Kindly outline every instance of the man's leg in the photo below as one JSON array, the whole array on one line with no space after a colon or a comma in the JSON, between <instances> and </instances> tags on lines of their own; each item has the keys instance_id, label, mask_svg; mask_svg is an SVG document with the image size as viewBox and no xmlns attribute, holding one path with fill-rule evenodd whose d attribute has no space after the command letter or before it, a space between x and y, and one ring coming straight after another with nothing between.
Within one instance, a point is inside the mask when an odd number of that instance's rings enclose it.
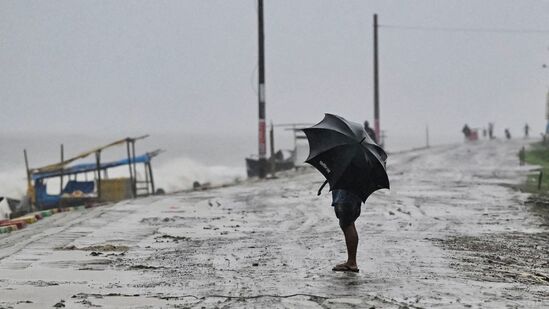
<instances>
[{"instance_id":1,"label":"man's leg","mask_svg":"<svg viewBox=\"0 0 549 309\"><path fill-rule=\"evenodd\" d=\"M360 204L356 205L335 205L335 211L340 223L340 227L344 233L346 246L348 255L348 258L346 262L335 266L332 270L337 271L351 271L355 272L358 271L356 258L358 243L358 234L354 222L360 214Z\"/></svg>"},{"instance_id":2,"label":"man's leg","mask_svg":"<svg viewBox=\"0 0 549 309\"><path fill-rule=\"evenodd\" d=\"M353 269L357 269L356 256L358 244L358 236L354 222L346 227L342 228L345 238L348 256L347 262L345 264Z\"/></svg>"}]
</instances>

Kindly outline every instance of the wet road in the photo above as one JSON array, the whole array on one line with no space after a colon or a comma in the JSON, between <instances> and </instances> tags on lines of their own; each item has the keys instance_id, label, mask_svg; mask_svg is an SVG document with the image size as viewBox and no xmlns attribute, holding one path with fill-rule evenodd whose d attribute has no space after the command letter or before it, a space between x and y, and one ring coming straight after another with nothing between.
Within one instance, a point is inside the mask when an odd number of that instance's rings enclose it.
<instances>
[{"instance_id":1,"label":"wet road","mask_svg":"<svg viewBox=\"0 0 549 309\"><path fill-rule=\"evenodd\" d=\"M87 308L101 306L105 308L266 307L332 308L457 308L541 308L549 302L549 236L548 205L512 188L526 176L528 168L519 168L516 154L523 141L512 142L494 141L475 144L444 146L392 155L388 164L392 190L376 192L367 202L357 223L360 241L358 254L360 273L333 273L331 267L345 258L344 242L332 209L328 192L317 198L316 192L323 180L318 172L310 170L268 181L247 183L221 189L142 199L76 212L60 213L0 239L0 308L37 308L52 307Z\"/></svg>"}]
</instances>

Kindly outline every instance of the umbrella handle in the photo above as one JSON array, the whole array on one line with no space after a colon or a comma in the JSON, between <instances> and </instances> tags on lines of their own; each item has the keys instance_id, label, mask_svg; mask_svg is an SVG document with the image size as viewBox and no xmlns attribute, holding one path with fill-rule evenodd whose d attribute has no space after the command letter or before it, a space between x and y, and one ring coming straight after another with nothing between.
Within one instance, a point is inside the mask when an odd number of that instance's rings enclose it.
<instances>
[{"instance_id":1,"label":"umbrella handle","mask_svg":"<svg viewBox=\"0 0 549 309\"><path fill-rule=\"evenodd\" d=\"M322 189L323 189L328 182L328 180L326 180L321 186L318 191L317 196L320 196L321 194Z\"/></svg>"}]
</instances>

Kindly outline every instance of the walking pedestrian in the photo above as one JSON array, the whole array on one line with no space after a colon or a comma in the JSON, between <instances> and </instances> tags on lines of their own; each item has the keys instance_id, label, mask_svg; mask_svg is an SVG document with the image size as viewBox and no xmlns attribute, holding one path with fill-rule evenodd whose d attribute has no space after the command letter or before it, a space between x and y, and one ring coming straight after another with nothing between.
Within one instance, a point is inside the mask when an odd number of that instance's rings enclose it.
<instances>
[{"instance_id":1,"label":"walking pedestrian","mask_svg":"<svg viewBox=\"0 0 549 309\"><path fill-rule=\"evenodd\" d=\"M377 144L378 142L376 138L376 134L374 130L370 127L369 128L369 123L368 121L364 121L364 128L369 137Z\"/></svg>"},{"instance_id":2,"label":"walking pedestrian","mask_svg":"<svg viewBox=\"0 0 549 309\"><path fill-rule=\"evenodd\" d=\"M488 131L489 139L494 139L493 132L494 128L494 124L495 123L489 122L488 127Z\"/></svg>"},{"instance_id":3,"label":"walking pedestrian","mask_svg":"<svg viewBox=\"0 0 549 309\"><path fill-rule=\"evenodd\" d=\"M344 235L347 252L347 260L334 266L332 271L358 272L357 259L358 235L355 225L355 221L360 215L362 205L373 192L383 188L389 189L389 181L386 171L386 163L387 155L383 149L377 145L372 143L373 138L369 138L369 134L365 130L370 127L367 122L363 124L352 122L334 114L325 114L324 120L314 126L303 129L309 142L310 154L306 161L320 171L326 179L323 185L319 188L318 195L320 195L323 187L329 183L332 193L332 205L340 227Z\"/></svg>"},{"instance_id":4,"label":"walking pedestrian","mask_svg":"<svg viewBox=\"0 0 549 309\"><path fill-rule=\"evenodd\" d=\"M506 139L510 140L511 138L511 134L508 128L506 128L504 132L505 134Z\"/></svg>"},{"instance_id":5,"label":"walking pedestrian","mask_svg":"<svg viewBox=\"0 0 549 309\"><path fill-rule=\"evenodd\" d=\"M471 130L467 124L466 123L462 129L462 131L464 135L467 140L470 138L471 134Z\"/></svg>"}]
</instances>

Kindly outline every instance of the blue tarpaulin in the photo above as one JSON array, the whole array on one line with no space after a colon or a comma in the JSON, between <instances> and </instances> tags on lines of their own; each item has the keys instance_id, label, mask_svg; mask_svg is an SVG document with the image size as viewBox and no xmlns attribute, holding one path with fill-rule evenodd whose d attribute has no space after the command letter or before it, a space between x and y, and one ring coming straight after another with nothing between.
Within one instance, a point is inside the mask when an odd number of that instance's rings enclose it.
<instances>
[{"instance_id":1,"label":"blue tarpaulin","mask_svg":"<svg viewBox=\"0 0 549 309\"><path fill-rule=\"evenodd\" d=\"M76 191L80 191L83 193L93 193L94 189L95 182L93 181L77 181L71 180L69 181L68 181L65 187L62 192L62 193L66 193L70 194Z\"/></svg>"},{"instance_id":2,"label":"blue tarpaulin","mask_svg":"<svg viewBox=\"0 0 549 309\"><path fill-rule=\"evenodd\" d=\"M46 178L57 177L63 175L83 173L88 172L95 171L98 169L96 163L83 163L52 171L46 172L40 172L32 174L32 180L38 180ZM123 160L114 161L110 162L100 163L100 169L102 170L119 166L131 164L129 159L121 159ZM148 153L135 157L135 160L130 160L134 163L149 163L154 155Z\"/></svg>"}]
</instances>

